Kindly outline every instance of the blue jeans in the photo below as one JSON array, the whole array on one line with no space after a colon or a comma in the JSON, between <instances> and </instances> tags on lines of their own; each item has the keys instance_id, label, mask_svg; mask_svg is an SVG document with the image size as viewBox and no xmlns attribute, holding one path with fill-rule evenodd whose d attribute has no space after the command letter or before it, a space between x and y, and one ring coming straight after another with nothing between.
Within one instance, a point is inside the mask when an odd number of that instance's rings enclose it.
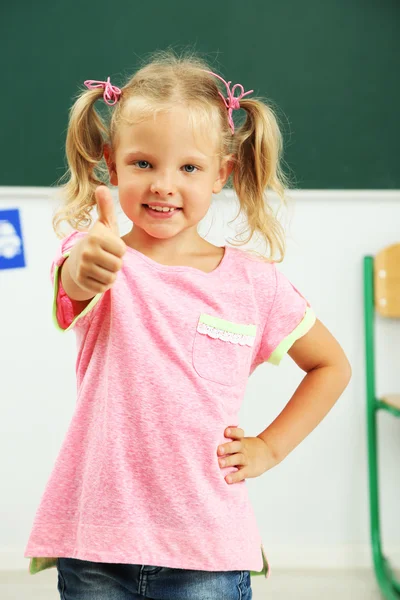
<instances>
[{"instance_id":1,"label":"blue jeans","mask_svg":"<svg viewBox=\"0 0 400 600\"><path fill-rule=\"evenodd\" d=\"M136 600L146 598L150 600L252 600L252 595L250 571L208 571L177 569L144 565L100 563L70 558L57 558L58 588L61 600Z\"/></svg>"}]
</instances>

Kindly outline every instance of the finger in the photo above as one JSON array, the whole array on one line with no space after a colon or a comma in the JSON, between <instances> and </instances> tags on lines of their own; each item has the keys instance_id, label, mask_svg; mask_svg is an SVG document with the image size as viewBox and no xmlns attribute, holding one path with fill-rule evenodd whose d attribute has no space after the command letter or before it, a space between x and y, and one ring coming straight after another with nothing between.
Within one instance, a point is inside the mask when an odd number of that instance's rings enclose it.
<instances>
[{"instance_id":1,"label":"finger","mask_svg":"<svg viewBox=\"0 0 400 600\"><path fill-rule=\"evenodd\" d=\"M97 187L95 191L96 205L97 203L98 220L102 223L117 235L119 236L119 230L113 201L111 193L107 186L102 185Z\"/></svg>"},{"instance_id":2,"label":"finger","mask_svg":"<svg viewBox=\"0 0 400 600\"><path fill-rule=\"evenodd\" d=\"M93 241L97 244L107 253L115 256L121 258L123 257L126 251L126 244L120 237L107 228L102 230L99 235L93 236ZM99 262L97 259L95 263Z\"/></svg>"},{"instance_id":3,"label":"finger","mask_svg":"<svg viewBox=\"0 0 400 600\"><path fill-rule=\"evenodd\" d=\"M240 439L244 437L244 431L242 428L230 427L228 428L227 428L225 432L227 438L228 437Z\"/></svg>"},{"instance_id":4,"label":"finger","mask_svg":"<svg viewBox=\"0 0 400 600\"><path fill-rule=\"evenodd\" d=\"M100 247L98 254L95 259L95 264L100 267L104 269L113 273L117 272L121 269L123 264L122 257L120 257L114 252L107 251Z\"/></svg>"},{"instance_id":5,"label":"finger","mask_svg":"<svg viewBox=\"0 0 400 600\"><path fill-rule=\"evenodd\" d=\"M246 463L244 455L242 453L238 452L239 453L232 454L219 459L219 465L222 467L234 466L239 465L245 465Z\"/></svg>"},{"instance_id":6,"label":"finger","mask_svg":"<svg viewBox=\"0 0 400 600\"><path fill-rule=\"evenodd\" d=\"M106 289L109 286L106 286L102 283L88 276L89 277L85 277L84 281L80 282L79 283L79 284L82 288L83 289L94 294L103 293Z\"/></svg>"},{"instance_id":7,"label":"finger","mask_svg":"<svg viewBox=\"0 0 400 600\"><path fill-rule=\"evenodd\" d=\"M90 271L90 275L87 275L87 278L93 280L102 285L111 285L115 281L116 273L103 268L97 265L92 265Z\"/></svg>"},{"instance_id":8,"label":"finger","mask_svg":"<svg viewBox=\"0 0 400 600\"><path fill-rule=\"evenodd\" d=\"M218 454L222 455L231 454L238 452L242 449L242 443L238 441L237 442L233 442L219 447L218 450Z\"/></svg>"},{"instance_id":9,"label":"finger","mask_svg":"<svg viewBox=\"0 0 400 600\"><path fill-rule=\"evenodd\" d=\"M240 469L234 473L230 473L225 479L227 483L232 484L240 482L240 481L245 480L246 476L243 471L244 471L244 469Z\"/></svg>"}]
</instances>

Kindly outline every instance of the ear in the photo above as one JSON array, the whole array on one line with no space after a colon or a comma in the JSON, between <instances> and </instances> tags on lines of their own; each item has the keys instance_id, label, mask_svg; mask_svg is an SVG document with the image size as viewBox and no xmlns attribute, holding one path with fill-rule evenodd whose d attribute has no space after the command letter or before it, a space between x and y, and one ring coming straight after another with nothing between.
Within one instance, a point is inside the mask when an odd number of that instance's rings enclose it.
<instances>
[{"instance_id":1,"label":"ear","mask_svg":"<svg viewBox=\"0 0 400 600\"><path fill-rule=\"evenodd\" d=\"M119 185L118 184L118 178L117 174L116 167L114 160L113 152L109 144L105 144L103 150L104 157L106 161L109 173L110 179L110 183L115 186Z\"/></svg>"},{"instance_id":2,"label":"ear","mask_svg":"<svg viewBox=\"0 0 400 600\"><path fill-rule=\"evenodd\" d=\"M215 181L213 186L212 191L215 194L219 193L223 188L231 173L234 167L233 155L228 155L222 159L220 165L217 177Z\"/></svg>"}]
</instances>

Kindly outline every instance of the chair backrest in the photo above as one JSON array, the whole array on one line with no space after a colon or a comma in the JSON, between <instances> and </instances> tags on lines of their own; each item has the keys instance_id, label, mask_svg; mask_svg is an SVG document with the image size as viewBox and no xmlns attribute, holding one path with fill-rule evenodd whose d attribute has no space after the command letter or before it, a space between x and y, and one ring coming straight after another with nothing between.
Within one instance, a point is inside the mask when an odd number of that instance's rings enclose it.
<instances>
[{"instance_id":1,"label":"chair backrest","mask_svg":"<svg viewBox=\"0 0 400 600\"><path fill-rule=\"evenodd\" d=\"M400 318L400 244L394 244L380 251L374 258L374 297L375 309L381 316L393 318Z\"/></svg>"}]
</instances>

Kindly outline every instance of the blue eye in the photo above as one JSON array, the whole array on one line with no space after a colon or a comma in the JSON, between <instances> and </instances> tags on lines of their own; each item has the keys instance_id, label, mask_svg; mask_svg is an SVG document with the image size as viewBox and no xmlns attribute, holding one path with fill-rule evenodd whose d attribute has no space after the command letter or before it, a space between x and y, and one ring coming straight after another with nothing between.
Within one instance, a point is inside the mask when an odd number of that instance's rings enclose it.
<instances>
[{"instance_id":1,"label":"blue eye","mask_svg":"<svg viewBox=\"0 0 400 600\"><path fill-rule=\"evenodd\" d=\"M136 160L134 164L139 166L140 169L146 169L149 164L151 164L144 160L138 160L137 162Z\"/></svg>"},{"instance_id":2,"label":"blue eye","mask_svg":"<svg viewBox=\"0 0 400 600\"><path fill-rule=\"evenodd\" d=\"M193 165L185 165L184 167L187 173L192 173L195 171L193 170L186 170L186 167L189 167L190 169L194 169L198 170L196 169L198 168Z\"/></svg>"}]
</instances>

